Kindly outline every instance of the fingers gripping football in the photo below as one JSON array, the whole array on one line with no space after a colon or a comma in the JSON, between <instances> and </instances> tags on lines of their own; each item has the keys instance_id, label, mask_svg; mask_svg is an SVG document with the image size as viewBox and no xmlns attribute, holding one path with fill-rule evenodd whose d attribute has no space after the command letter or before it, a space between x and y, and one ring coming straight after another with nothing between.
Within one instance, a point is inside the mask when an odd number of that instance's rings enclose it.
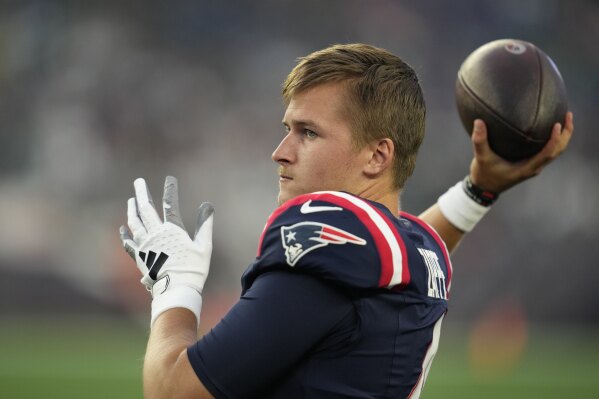
<instances>
[{"instance_id":1,"label":"fingers gripping football","mask_svg":"<svg viewBox=\"0 0 599 399\"><path fill-rule=\"evenodd\" d=\"M551 137L543 149L531 158L517 162L506 161L493 152L488 143L487 131L484 123L480 120L475 121L472 136L472 141L474 156L470 168L470 174L474 183L479 187L485 190L500 193L519 183L537 175L549 164L561 155L566 149L574 131L573 117L572 112L567 112L565 126L558 123L554 125Z\"/></svg>"},{"instance_id":2,"label":"fingers gripping football","mask_svg":"<svg viewBox=\"0 0 599 399\"><path fill-rule=\"evenodd\" d=\"M566 119L563 129L561 123L555 123L550 139L541 152L531 159L527 164L530 175L538 175L543 169L546 166L560 156L566 149L574 131L573 116L572 112L567 112Z\"/></svg>"}]
</instances>

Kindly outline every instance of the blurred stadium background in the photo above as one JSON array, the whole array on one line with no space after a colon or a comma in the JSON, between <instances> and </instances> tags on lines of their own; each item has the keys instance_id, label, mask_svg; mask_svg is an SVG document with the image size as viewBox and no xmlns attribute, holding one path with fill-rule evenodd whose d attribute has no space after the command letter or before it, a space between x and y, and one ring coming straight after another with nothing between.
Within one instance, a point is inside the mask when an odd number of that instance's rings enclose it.
<instances>
[{"instance_id":1,"label":"blurred stadium background","mask_svg":"<svg viewBox=\"0 0 599 399\"><path fill-rule=\"evenodd\" d=\"M144 176L158 199L167 173L179 177L183 213L188 227L193 226L197 204L210 199L217 208L212 270L206 290L202 329L212 327L239 295L239 277L254 255L258 236L275 203L277 188L276 167L269 157L282 134L280 84L298 57L333 43L364 42L381 46L401 56L420 73L428 105L427 134L415 172L403 195L403 209L418 215L466 171L472 153L456 112L453 97L454 78L462 60L479 45L498 38L514 37L534 42L555 60L565 79L577 129L567 153L537 178L509 192L455 254L451 307L438 353L423 398L599 398L599 263L599 168L597 127L599 104L599 2L592 0L419 1L337 0L123 2L6 0L0 2L0 305L0 398L128 398L141 396L141 366L148 329L148 296L140 284L137 270L121 249L117 228L126 221L125 208L135 177Z\"/></svg>"}]
</instances>

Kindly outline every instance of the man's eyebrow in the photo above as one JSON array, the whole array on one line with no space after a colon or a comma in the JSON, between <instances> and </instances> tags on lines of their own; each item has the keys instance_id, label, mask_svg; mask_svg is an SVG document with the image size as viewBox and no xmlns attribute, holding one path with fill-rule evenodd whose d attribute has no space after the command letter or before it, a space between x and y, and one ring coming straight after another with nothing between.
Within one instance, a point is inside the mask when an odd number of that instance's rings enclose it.
<instances>
[{"instance_id":1,"label":"man's eyebrow","mask_svg":"<svg viewBox=\"0 0 599 399\"><path fill-rule=\"evenodd\" d=\"M289 122L282 120L282 124L286 126L293 125L308 126L316 128L319 128L320 126L319 124L311 120L301 120L293 119Z\"/></svg>"}]
</instances>

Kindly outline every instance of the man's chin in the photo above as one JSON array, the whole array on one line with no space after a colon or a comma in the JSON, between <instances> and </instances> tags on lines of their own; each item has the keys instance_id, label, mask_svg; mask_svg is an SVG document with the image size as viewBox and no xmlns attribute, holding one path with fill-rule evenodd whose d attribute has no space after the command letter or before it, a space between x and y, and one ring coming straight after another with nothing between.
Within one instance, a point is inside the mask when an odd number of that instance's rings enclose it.
<instances>
[{"instance_id":1,"label":"man's chin","mask_svg":"<svg viewBox=\"0 0 599 399\"><path fill-rule=\"evenodd\" d=\"M280 206L282 205L289 200L299 195L301 195L301 193L291 193L287 191L280 191L278 197L278 205Z\"/></svg>"},{"instance_id":2,"label":"man's chin","mask_svg":"<svg viewBox=\"0 0 599 399\"><path fill-rule=\"evenodd\" d=\"M285 195L283 193L279 193L277 200L279 206L283 205L289 198Z\"/></svg>"}]
</instances>

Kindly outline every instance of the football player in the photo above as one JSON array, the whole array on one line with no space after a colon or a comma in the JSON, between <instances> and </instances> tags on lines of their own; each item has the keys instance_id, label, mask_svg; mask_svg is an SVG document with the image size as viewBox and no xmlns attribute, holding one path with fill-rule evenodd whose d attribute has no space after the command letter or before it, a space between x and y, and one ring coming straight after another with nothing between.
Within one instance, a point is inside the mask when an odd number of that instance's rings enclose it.
<instances>
[{"instance_id":1,"label":"football player","mask_svg":"<svg viewBox=\"0 0 599 399\"><path fill-rule=\"evenodd\" d=\"M574 129L570 112L564 127L556 123L551 139L542 152L525 162L513 165L496 156L487 145L485 124L477 119L472 136L474 155L467 178L452 187L419 218L400 211L400 193L412 171L424 132L425 104L417 75L404 61L382 49L362 44L334 45L302 58L284 82L283 96L287 105L283 120L285 135L271 157L279 166L279 208L272 213L261 236L256 257L242 277L242 296L216 327L198 341L203 286L209 271L212 242L213 207L205 202L200 208L195 234L190 238L180 219L176 178L166 178L162 204L163 218L158 215L143 179L134 181L135 197L128 200L128 228L120 227L123 244L143 274L142 282L152 294L151 330L143 372L145 395L149 398L419 398L435 354L451 288L452 270L449 254L484 215L501 192L534 175L566 148Z\"/></svg>"}]
</instances>

